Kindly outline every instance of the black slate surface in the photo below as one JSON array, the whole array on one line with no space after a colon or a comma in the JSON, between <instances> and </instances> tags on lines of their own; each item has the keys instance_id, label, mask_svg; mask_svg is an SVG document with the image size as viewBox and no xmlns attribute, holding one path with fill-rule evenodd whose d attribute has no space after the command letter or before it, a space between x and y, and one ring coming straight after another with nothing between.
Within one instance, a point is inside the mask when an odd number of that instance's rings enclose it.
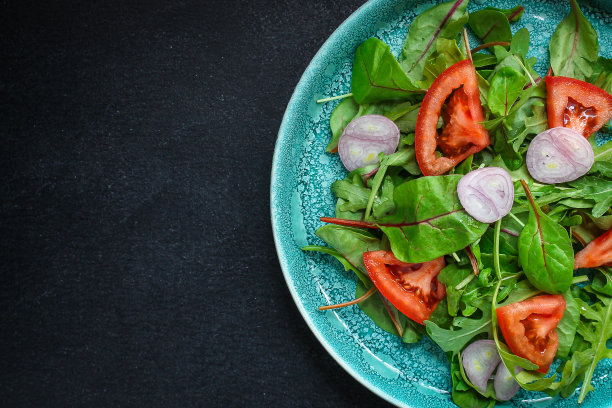
<instances>
[{"instance_id":1,"label":"black slate surface","mask_svg":"<svg viewBox=\"0 0 612 408\"><path fill-rule=\"evenodd\" d=\"M284 282L274 248L269 217L269 180L274 144L284 109L300 76L322 43L362 1L131 1L58 1L42 2L2 2L0 37L1 218L0 353L0 399L2 406L147 406L152 407L223 406L326 407L389 406L341 369L322 348L299 315Z\"/></svg>"}]
</instances>

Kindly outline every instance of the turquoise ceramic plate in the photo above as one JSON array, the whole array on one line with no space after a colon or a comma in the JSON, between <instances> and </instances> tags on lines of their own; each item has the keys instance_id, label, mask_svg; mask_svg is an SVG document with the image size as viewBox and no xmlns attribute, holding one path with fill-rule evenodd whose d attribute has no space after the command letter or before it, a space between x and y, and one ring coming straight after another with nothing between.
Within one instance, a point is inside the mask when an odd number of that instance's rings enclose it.
<instances>
[{"instance_id":1,"label":"turquoise ceramic plate","mask_svg":"<svg viewBox=\"0 0 612 408\"><path fill-rule=\"evenodd\" d=\"M330 115L338 101L319 105L314 101L325 96L343 94L350 91L350 75L354 51L361 42L375 35L390 45L393 52L398 55L407 32L407 27L417 14L431 6L435 2L372 0L360 8L343 23L325 43L307 68L295 90L283 119L275 149L271 185L271 208L274 236L281 265L290 291L305 320L322 344L341 366L365 386L389 402L406 407L453 407L449 392L451 386L448 363L442 351L427 338L415 345L404 344L397 338L379 329L356 306L325 312L318 311L318 305L338 303L354 297L356 279L329 256L302 252L299 248L307 244L324 244L313 234L321 224L319 216L333 216L334 200L329 188L333 181L344 177L345 172L337 156L324 153L331 136L328 123ZM569 2L563 1L522 2L527 7L524 16L512 29L527 27L532 35L530 54L538 58L537 71L543 76L548 66L548 42L556 26L569 10ZM602 55L612 57L612 0L595 3L580 2L583 12L598 31ZM590 393L582 406L589 408L612 406L612 378L608 377L612 364L612 360L602 360L593 377L594 392ZM567 399L551 399L544 394L521 391L512 401L502 405L521 407L565 407L576 406L577 394ZM486 6L508 8L522 3L503 0L487 2ZM468 8L472 10L485 7L484 1L474 2Z\"/></svg>"}]
</instances>

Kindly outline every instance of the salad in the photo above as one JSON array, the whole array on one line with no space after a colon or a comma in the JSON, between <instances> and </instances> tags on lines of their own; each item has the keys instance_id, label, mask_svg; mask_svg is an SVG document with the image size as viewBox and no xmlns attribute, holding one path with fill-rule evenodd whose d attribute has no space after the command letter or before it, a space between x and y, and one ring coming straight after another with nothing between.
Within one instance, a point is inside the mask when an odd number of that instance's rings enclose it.
<instances>
[{"instance_id":1,"label":"salad","mask_svg":"<svg viewBox=\"0 0 612 408\"><path fill-rule=\"evenodd\" d=\"M512 34L511 24L522 19L523 5L506 10L488 7L468 14L466 0L455 0L426 9L411 24L399 59L392 54L388 45L376 38L367 39L355 51L350 94L322 99L320 104L340 99L329 120L332 136L326 152L337 154L349 173L330 187L337 198L334 217L320 217L325 224L315 232L329 246L309 245L301 249L329 254L357 276L356 296L341 304L320 306L322 310L356 305L382 329L399 337L406 343L416 343L426 335L446 353L451 369L453 401L460 407L493 407L497 401L509 401L520 388L581 401L595 388L590 383L598 362L612 355L607 343L612 336L612 143L596 144L597 133L609 132L612 113L612 60L600 55L597 34L574 0L569 1L569 13L558 25L550 40L550 67L543 79L534 69L536 58L529 56L529 32L525 27Z\"/></svg>"}]
</instances>

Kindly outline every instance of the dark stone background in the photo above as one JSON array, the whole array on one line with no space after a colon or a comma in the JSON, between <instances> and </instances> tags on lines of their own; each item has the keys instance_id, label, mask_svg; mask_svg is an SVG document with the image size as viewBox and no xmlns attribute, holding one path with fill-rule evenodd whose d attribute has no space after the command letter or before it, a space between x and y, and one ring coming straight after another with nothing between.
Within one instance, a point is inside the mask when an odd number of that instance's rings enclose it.
<instances>
[{"instance_id":1,"label":"dark stone background","mask_svg":"<svg viewBox=\"0 0 612 408\"><path fill-rule=\"evenodd\" d=\"M269 217L269 180L274 143L285 107L305 67L326 38L363 1L188 1L91 1L62 0L41 2L3 1L0 16L1 243L0 328L0 400L2 406L174 406L325 407L388 406L342 370L320 345L301 318L286 288L275 252Z\"/></svg>"}]
</instances>

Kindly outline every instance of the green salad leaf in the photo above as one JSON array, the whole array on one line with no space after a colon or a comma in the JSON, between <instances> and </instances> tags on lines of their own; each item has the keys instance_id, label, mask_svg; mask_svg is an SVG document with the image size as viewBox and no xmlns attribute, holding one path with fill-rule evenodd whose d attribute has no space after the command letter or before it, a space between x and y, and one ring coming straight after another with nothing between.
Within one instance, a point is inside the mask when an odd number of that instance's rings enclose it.
<instances>
[{"instance_id":1,"label":"green salad leaf","mask_svg":"<svg viewBox=\"0 0 612 408\"><path fill-rule=\"evenodd\" d=\"M479 238L486 230L488 225L477 221L470 216L460 204L456 191L461 175L449 175L445 176L424 177L408 181L395 188L394 194L395 212L387 217L380 219L377 223L381 229L389 239L393 252L397 258L405 262L415 263L429 261L454 251L458 251Z\"/></svg>"},{"instance_id":2,"label":"green salad leaf","mask_svg":"<svg viewBox=\"0 0 612 408\"><path fill-rule=\"evenodd\" d=\"M491 9L484 9L469 14L469 18L468 23L470 27L479 38L485 43L502 41L509 42L512 37L509 21L506 15L499 11Z\"/></svg>"},{"instance_id":3,"label":"green salad leaf","mask_svg":"<svg viewBox=\"0 0 612 408\"><path fill-rule=\"evenodd\" d=\"M571 8L570 12L560 23L557 27L551 38L549 46L550 56L550 63L555 75L566 76L586 81L593 75L593 65L597 62L599 50L599 45L596 31L580 10L576 0L570 0Z\"/></svg>"},{"instance_id":4,"label":"green salad leaf","mask_svg":"<svg viewBox=\"0 0 612 408\"><path fill-rule=\"evenodd\" d=\"M524 189L530 199L529 219L520 234L518 242L519 260L526 276L535 287L549 293L561 293L567 290L572 282L574 258L570 239L565 228L555 222L536 205L532 198L526 183L522 181Z\"/></svg>"},{"instance_id":5,"label":"green salad leaf","mask_svg":"<svg viewBox=\"0 0 612 408\"><path fill-rule=\"evenodd\" d=\"M360 44L355 53L351 86L353 97L358 104L373 103L388 100L406 100L423 91L414 85L404 72L390 50L389 46L377 38L371 38Z\"/></svg>"},{"instance_id":6,"label":"green salad leaf","mask_svg":"<svg viewBox=\"0 0 612 408\"><path fill-rule=\"evenodd\" d=\"M468 15L467 10L468 0L456 0L439 4L428 9L418 15L411 24L403 47L400 62L402 68L410 80L415 81L422 81L424 78L424 67L428 57L435 51L436 40L439 38L454 39L460 32L463 27L468 20Z\"/></svg>"}]
</instances>

